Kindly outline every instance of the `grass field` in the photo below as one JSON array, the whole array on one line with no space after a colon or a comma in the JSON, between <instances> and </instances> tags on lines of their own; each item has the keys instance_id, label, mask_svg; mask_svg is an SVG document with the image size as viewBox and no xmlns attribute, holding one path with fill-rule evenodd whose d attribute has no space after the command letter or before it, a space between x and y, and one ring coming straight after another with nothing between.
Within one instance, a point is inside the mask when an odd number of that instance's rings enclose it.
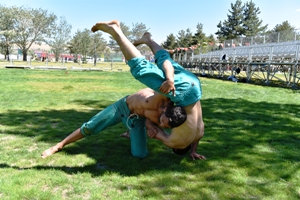
<instances>
[{"instance_id":1,"label":"grass field","mask_svg":"<svg viewBox=\"0 0 300 200\"><path fill-rule=\"evenodd\" d=\"M188 155L180 156L172 154L171 150L156 140L148 139L149 156L142 160L131 157L129 140L118 136L126 130L122 123L107 129L97 136L86 138L68 146L54 155L45 159L40 159L40 154L46 149L57 143L102 109L124 96L145 87L131 77L130 72L89 71L91 72L7 69L0 68L0 199L8 200L31 199L141 199L209 199L300 199L300 91L284 88L260 86L213 79L201 78L203 93L202 103L205 126L205 135L200 142L197 152L208 157L205 161L192 161Z\"/></svg>"}]
</instances>

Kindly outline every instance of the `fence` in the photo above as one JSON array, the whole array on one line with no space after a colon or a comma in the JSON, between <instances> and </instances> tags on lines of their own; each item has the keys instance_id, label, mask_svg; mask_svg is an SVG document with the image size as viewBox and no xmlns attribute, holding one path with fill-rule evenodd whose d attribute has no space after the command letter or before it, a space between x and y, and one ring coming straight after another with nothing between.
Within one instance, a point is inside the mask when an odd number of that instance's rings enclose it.
<instances>
[{"instance_id":1,"label":"fence","mask_svg":"<svg viewBox=\"0 0 300 200\"><path fill-rule=\"evenodd\" d=\"M252 37L247 37L224 41L223 43L224 48L218 48L218 50L211 51L194 56L193 51L189 51L178 53L173 55L173 59L179 62L186 68L202 75L223 78L227 78L235 81L252 82L262 81L266 84L275 83L283 83L284 86L295 88L300 88L299 84L300 80L300 69L299 65L300 57L300 29L287 31L265 35L260 35Z\"/></svg>"}]
</instances>

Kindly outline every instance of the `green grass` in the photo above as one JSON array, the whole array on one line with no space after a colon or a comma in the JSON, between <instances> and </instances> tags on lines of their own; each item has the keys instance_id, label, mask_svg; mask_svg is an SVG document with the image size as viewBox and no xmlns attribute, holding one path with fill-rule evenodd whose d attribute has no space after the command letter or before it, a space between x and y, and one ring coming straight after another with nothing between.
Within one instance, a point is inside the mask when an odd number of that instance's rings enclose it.
<instances>
[{"instance_id":1,"label":"green grass","mask_svg":"<svg viewBox=\"0 0 300 200\"><path fill-rule=\"evenodd\" d=\"M118 136L127 129L121 124L107 129L97 136L87 138L67 146L61 151L45 159L40 159L40 153L60 141L92 116L115 101L144 87L144 86L132 78L129 72L90 72L0 69L0 199L6 199L139 199L289 199L300 199L300 91L284 88L260 86L213 79L201 78L203 93L202 103L205 126L205 135L200 142L197 152L207 157L206 161L192 161L188 155L180 156L172 154L170 149L157 140L148 139L149 156L142 160L131 157L129 140Z\"/></svg>"}]
</instances>

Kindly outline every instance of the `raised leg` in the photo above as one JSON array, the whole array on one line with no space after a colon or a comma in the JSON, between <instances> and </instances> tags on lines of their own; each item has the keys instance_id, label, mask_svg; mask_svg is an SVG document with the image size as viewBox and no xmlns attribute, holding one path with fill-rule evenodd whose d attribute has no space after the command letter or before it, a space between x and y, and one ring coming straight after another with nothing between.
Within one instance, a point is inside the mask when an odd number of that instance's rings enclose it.
<instances>
[{"instance_id":1,"label":"raised leg","mask_svg":"<svg viewBox=\"0 0 300 200\"><path fill-rule=\"evenodd\" d=\"M126 60L130 60L133 58L142 56L140 52L129 40L123 33L120 27L120 25L119 21L115 20L113 20L109 22L100 22L95 24L91 29L92 32L101 31L105 32L111 35L116 41L120 47L121 50L124 55Z\"/></svg>"},{"instance_id":2,"label":"raised leg","mask_svg":"<svg viewBox=\"0 0 300 200\"><path fill-rule=\"evenodd\" d=\"M154 55L155 55L157 51L162 50L163 50L163 48L153 40L152 41L151 34L149 32L145 32L143 36L138 40L133 43L136 46L143 44L145 44L150 48Z\"/></svg>"}]
</instances>

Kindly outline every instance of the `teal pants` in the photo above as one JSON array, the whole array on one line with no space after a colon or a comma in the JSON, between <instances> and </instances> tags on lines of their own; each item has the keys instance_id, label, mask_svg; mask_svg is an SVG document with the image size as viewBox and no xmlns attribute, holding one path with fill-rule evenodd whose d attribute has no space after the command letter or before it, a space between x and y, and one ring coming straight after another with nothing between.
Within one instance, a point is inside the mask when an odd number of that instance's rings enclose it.
<instances>
[{"instance_id":1,"label":"teal pants","mask_svg":"<svg viewBox=\"0 0 300 200\"><path fill-rule=\"evenodd\" d=\"M99 133L106 128L114 125L121 122L130 130L131 152L133 156L140 158L144 158L148 154L147 145L146 131L145 124L146 119L142 117L135 115L131 115L128 107L126 101L127 96L112 104L92 117L89 121L84 123L81 127L81 133L85 136L89 136L94 135Z\"/></svg>"},{"instance_id":2,"label":"teal pants","mask_svg":"<svg viewBox=\"0 0 300 200\"><path fill-rule=\"evenodd\" d=\"M143 57L137 57L132 59L128 61L131 73L133 77L142 83L154 90L158 92L160 87L165 80L165 76L164 72L162 68L163 64L166 60L170 61L174 69L174 83L176 90L174 97L171 92L165 95L168 97L177 105L182 106L186 106L194 103L200 100L202 95L201 83L197 76L185 69L176 62L172 60L168 52L164 50L161 50L156 53L155 58L156 64L150 62Z\"/></svg>"}]
</instances>

